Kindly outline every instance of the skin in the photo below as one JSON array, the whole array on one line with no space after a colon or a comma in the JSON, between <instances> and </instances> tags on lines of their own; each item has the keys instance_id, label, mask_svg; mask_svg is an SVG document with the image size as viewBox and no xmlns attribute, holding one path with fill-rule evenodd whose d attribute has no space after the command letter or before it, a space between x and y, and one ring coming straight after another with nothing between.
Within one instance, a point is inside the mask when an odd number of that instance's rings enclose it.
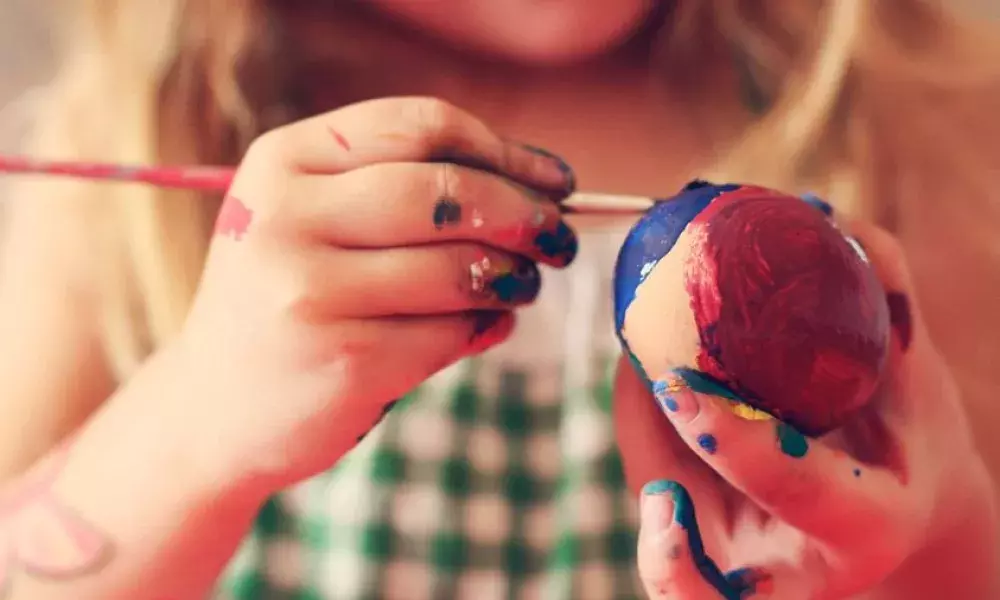
<instances>
[{"instance_id":1,"label":"skin","mask_svg":"<svg viewBox=\"0 0 1000 600\"><path fill-rule=\"evenodd\" d=\"M208 590L269 493L333 465L382 415L391 400L448 363L498 343L510 332L514 310L534 292L496 285L504 277L530 281L534 262L563 266L571 255L568 245L553 255L538 235L559 231L556 204L528 196L510 181L558 198L566 180L561 163L503 140L522 140L558 151L574 169L581 187L651 195L679 187L710 154L680 104L647 87L648 71L619 48L628 32L638 30L649 8L638 0L498 3L484 0L424 3L372 0L376 14L341 15L374 36L392 37L406 76L378 82L372 96L410 96L341 108L266 135L249 149L227 201L190 319L176 341L162 348L117 391L97 349L96 272L81 206L68 197L16 204L12 214L0 318L8 335L0 336L0 380L5 381L2 422L18 424L3 436L0 469L14 497L23 497L29 480L17 476L72 430L78 430L65 461L34 501L56 502L72 515L77 539L100 538L75 557L78 577L59 578L7 561L8 598L132 599L153 588L166 598L200 597ZM728 436L717 430L715 460L683 453L688 436L659 413L640 423L621 416L657 409L644 387L638 391L623 368L618 393L620 437L634 489L684 464L705 481L717 470L765 479L782 474L782 456L738 472L726 466L739 426ZM693 584L691 598L714 598L683 561L666 562L657 543L666 506L644 520L640 567L650 587L683 572ZM895 550L916 568L898 575L897 590L919 585L930 569L918 560L951 548L960 524L940 520L930 541L903 536ZM709 555L723 549L722 500L733 492L716 481L720 493L708 499L692 479L676 475L693 493ZM975 489L975 470L947 470L958 481L945 481L927 458L928 474L906 499L940 515L925 499L940 489ZM444 195L482 212L484 222L435 223L435 207ZM495 174L427 163L432 150L459 150L490 166ZM954 443L948 463L975 464L972 448ZM28 522L21 511L8 511L1 520L6 534ZM754 548L779 547L791 529L781 526ZM838 524L818 509L798 517L833 528ZM967 503L961 514L990 518L990 508ZM399 36L383 17L406 24L414 33ZM847 493L839 481L822 480L828 494ZM732 74L705 70L726 89ZM407 278L415 270L439 274L441 280ZM857 566L847 565L847 581L863 581ZM804 585L816 585L807 569L795 571ZM645 462L627 440L644 440ZM913 346L931 347L917 326ZM616 119L614 142L600 124ZM489 310L486 318L471 318L470 308ZM494 60L486 64L467 50L473 48ZM429 241L442 243L433 250L412 247ZM975 560L989 554L972 543ZM921 367L941 364L932 353ZM330 269L353 276L329 279ZM332 108L318 92L313 103ZM489 29L473 16L488 15ZM308 9L325 14L327 4Z\"/></svg>"},{"instance_id":2,"label":"skin","mask_svg":"<svg viewBox=\"0 0 1000 600\"><path fill-rule=\"evenodd\" d=\"M878 407L851 418L837 434L818 439L806 439L774 420L748 420L733 413L729 400L681 383L655 387L658 402L627 363L619 369L615 410L618 437L635 487L652 480L643 493L639 569L652 598L739 598L739 585L727 583L723 574L748 569L768 577L768 599L817 598L985 597L993 581L995 515L989 477L982 461L975 457L955 382L931 342L918 305L910 305L910 328L895 327L888 368L890 383L876 402ZM884 285L898 294L912 294L912 280L896 240L872 227L855 223L851 232L859 237ZM697 518L672 516L679 509L696 510ZM715 438L714 453L702 444L706 434ZM959 579L944 574L958 570L965 574ZM661 378L677 382L677 377L668 371ZM710 561L719 577L711 577ZM950 555L940 549L954 547Z\"/></svg>"}]
</instances>

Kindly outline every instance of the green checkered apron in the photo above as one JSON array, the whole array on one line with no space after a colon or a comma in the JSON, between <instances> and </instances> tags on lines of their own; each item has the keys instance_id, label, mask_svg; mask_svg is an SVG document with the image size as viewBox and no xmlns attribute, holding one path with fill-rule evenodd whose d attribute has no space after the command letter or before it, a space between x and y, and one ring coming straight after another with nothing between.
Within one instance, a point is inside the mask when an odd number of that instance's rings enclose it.
<instances>
[{"instance_id":1,"label":"green checkered apron","mask_svg":"<svg viewBox=\"0 0 1000 600\"><path fill-rule=\"evenodd\" d=\"M610 419L611 377L617 348L611 327L610 276L621 232L586 234L578 261L569 272L544 272L544 290L537 304L520 314L518 330L510 341L484 355L438 374L400 403L358 447L330 471L274 496L264 508L220 583L217 599L360 600L491 599L600 600L642 598L635 570L636 524L635 499L627 492Z\"/></svg>"}]
</instances>

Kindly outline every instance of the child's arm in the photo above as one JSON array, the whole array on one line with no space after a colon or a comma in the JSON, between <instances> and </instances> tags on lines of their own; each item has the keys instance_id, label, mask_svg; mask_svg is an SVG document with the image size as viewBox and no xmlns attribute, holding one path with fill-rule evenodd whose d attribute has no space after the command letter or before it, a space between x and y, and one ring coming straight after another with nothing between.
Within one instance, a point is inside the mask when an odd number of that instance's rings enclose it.
<instances>
[{"instance_id":1,"label":"child's arm","mask_svg":"<svg viewBox=\"0 0 1000 600\"><path fill-rule=\"evenodd\" d=\"M175 431L187 420L167 414L176 394L167 382L157 380L155 364L113 397L114 384L98 342L93 240L86 230L87 216L75 197L60 194L22 195L7 215L0 309L0 488L0 598L153 598L157 600L197 598L211 586L254 516L260 498L239 495L207 469L186 431ZM89 423L67 443L51 449L84 422Z\"/></svg>"},{"instance_id":2,"label":"child's arm","mask_svg":"<svg viewBox=\"0 0 1000 600\"><path fill-rule=\"evenodd\" d=\"M0 543L6 544L0 575L8 580L0 598L7 600L38 600L43 598L184 600L205 597L248 528L264 497L258 490L239 489L224 471L206 459L212 455L204 438L195 439L174 402L186 384L169 375L170 356L159 356L152 361L65 445L56 449L25 475L9 482L0 502Z\"/></svg>"}]
</instances>

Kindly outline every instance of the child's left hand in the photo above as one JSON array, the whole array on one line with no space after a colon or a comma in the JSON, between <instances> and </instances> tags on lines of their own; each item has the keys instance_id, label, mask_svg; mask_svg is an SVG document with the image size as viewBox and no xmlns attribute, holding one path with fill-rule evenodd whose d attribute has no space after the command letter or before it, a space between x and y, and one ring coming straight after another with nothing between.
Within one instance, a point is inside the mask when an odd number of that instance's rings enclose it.
<instances>
[{"instance_id":1,"label":"child's left hand","mask_svg":"<svg viewBox=\"0 0 1000 600\"><path fill-rule=\"evenodd\" d=\"M996 542L992 483L973 446L955 383L929 338L914 304L901 250L886 233L858 225L852 232L861 240L893 301L894 342L885 384L872 404L843 428L820 439L806 439L775 420L746 420L736 415L723 400L684 389L670 391L670 397L655 399L625 360L620 364L615 395L616 426L631 489L643 488L638 567L649 597L656 599L770 598L777 600L839 599L867 593L864 598L989 598Z\"/></svg>"}]
</instances>

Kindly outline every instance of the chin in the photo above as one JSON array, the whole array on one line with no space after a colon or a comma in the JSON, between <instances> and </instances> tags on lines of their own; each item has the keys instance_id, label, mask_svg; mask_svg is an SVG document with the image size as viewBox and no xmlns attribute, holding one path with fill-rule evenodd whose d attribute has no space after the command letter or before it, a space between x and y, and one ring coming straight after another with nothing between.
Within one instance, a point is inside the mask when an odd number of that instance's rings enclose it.
<instances>
[{"instance_id":1,"label":"chin","mask_svg":"<svg viewBox=\"0 0 1000 600\"><path fill-rule=\"evenodd\" d=\"M383 11L429 35L457 47L498 59L542 66L562 65L586 61L621 47L652 20L662 2L651 0L440 0L436 2L418 2L410 0L367 0Z\"/></svg>"}]
</instances>

